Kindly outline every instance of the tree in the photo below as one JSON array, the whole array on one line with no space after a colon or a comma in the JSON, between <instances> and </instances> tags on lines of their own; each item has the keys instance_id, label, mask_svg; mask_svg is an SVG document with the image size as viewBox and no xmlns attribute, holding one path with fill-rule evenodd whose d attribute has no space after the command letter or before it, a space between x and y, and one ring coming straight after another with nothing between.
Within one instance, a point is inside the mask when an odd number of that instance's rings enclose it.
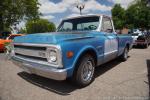
<instances>
[{"instance_id":1,"label":"tree","mask_svg":"<svg viewBox=\"0 0 150 100\"><path fill-rule=\"evenodd\" d=\"M120 6L122 5L118 4L114 4L116 5L112 8L111 12L112 10L112 18L114 22L114 25L116 29L122 29L125 25L125 9Z\"/></svg>"},{"instance_id":2,"label":"tree","mask_svg":"<svg viewBox=\"0 0 150 100\"><path fill-rule=\"evenodd\" d=\"M49 20L43 19L39 19L35 20L29 20L26 24L26 30L28 34L33 33L37 33L50 32L54 32L56 29L55 24L52 24L54 23L47 21Z\"/></svg>"},{"instance_id":3,"label":"tree","mask_svg":"<svg viewBox=\"0 0 150 100\"><path fill-rule=\"evenodd\" d=\"M19 32L22 34L26 34L27 32L26 28L21 28Z\"/></svg>"},{"instance_id":4,"label":"tree","mask_svg":"<svg viewBox=\"0 0 150 100\"><path fill-rule=\"evenodd\" d=\"M30 19L34 19L38 18L40 13L38 11L38 7L39 9L38 4L39 6L38 0L0 0L0 31L2 31L6 28L10 28L11 25L14 25L19 23L20 21L20 20L24 19L28 20Z\"/></svg>"},{"instance_id":5,"label":"tree","mask_svg":"<svg viewBox=\"0 0 150 100\"><path fill-rule=\"evenodd\" d=\"M137 0L131 5L130 5L126 11L126 25L127 23L129 27L132 28L137 28L150 29L150 9L147 5L147 0Z\"/></svg>"}]
</instances>

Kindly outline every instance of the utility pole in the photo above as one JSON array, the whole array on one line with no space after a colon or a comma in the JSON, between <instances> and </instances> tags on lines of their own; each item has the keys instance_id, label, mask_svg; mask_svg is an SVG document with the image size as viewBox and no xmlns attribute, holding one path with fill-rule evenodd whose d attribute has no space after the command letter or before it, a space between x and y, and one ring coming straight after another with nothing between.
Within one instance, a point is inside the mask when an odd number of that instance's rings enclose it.
<instances>
[{"instance_id":1,"label":"utility pole","mask_svg":"<svg viewBox=\"0 0 150 100\"><path fill-rule=\"evenodd\" d=\"M76 7L80 10L80 15L82 15L82 11L85 7L84 1L82 2L77 1Z\"/></svg>"},{"instance_id":2,"label":"utility pole","mask_svg":"<svg viewBox=\"0 0 150 100\"><path fill-rule=\"evenodd\" d=\"M147 6L150 7L150 0L147 0Z\"/></svg>"}]
</instances>

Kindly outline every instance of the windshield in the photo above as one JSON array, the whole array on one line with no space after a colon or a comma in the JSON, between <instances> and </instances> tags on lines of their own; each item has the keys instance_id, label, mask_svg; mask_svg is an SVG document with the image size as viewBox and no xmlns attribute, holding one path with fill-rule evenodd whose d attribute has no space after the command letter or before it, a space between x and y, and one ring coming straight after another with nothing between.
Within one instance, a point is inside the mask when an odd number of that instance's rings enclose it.
<instances>
[{"instance_id":1,"label":"windshield","mask_svg":"<svg viewBox=\"0 0 150 100\"><path fill-rule=\"evenodd\" d=\"M8 32L4 32L0 33L0 39L5 39L12 33Z\"/></svg>"},{"instance_id":2,"label":"windshield","mask_svg":"<svg viewBox=\"0 0 150 100\"><path fill-rule=\"evenodd\" d=\"M58 28L57 32L58 30L58 32L62 32L77 31L83 31L96 30L98 28L99 22L99 17L97 16L92 17L94 16L90 17L83 17L79 18L69 19L62 21L62 22Z\"/></svg>"},{"instance_id":3,"label":"windshield","mask_svg":"<svg viewBox=\"0 0 150 100\"><path fill-rule=\"evenodd\" d=\"M134 36L138 36L140 34L138 33L133 33L130 35Z\"/></svg>"},{"instance_id":4,"label":"windshield","mask_svg":"<svg viewBox=\"0 0 150 100\"><path fill-rule=\"evenodd\" d=\"M11 37L10 35L8 39L13 40L14 38L20 36L18 35L11 35Z\"/></svg>"}]
</instances>

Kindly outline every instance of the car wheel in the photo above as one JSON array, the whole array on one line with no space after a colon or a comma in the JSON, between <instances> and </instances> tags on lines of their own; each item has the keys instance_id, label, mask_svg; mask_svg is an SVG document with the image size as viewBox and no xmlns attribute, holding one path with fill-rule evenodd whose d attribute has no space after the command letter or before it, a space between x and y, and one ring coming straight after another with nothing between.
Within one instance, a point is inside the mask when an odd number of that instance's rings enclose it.
<instances>
[{"instance_id":1,"label":"car wheel","mask_svg":"<svg viewBox=\"0 0 150 100\"><path fill-rule=\"evenodd\" d=\"M83 56L78 63L76 67L77 68L73 76L73 81L76 85L80 87L84 87L90 84L94 79L95 65L94 58L90 55L86 54L88 55Z\"/></svg>"},{"instance_id":2,"label":"car wheel","mask_svg":"<svg viewBox=\"0 0 150 100\"><path fill-rule=\"evenodd\" d=\"M128 47L125 47L123 54L121 55L121 59L122 61L126 61L128 58L128 54L129 50Z\"/></svg>"},{"instance_id":3,"label":"car wheel","mask_svg":"<svg viewBox=\"0 0 150 100\"><path fill-rule=\"evenodd\" d=\"M143 46L146 48L148 48L148 43L147 43Z\"/></svg>"}]
</instances>

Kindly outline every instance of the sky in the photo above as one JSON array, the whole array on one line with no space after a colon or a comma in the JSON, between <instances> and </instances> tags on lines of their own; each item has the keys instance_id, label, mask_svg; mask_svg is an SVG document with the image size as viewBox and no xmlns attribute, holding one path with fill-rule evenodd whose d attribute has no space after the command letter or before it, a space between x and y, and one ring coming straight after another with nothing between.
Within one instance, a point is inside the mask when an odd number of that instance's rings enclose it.
<instances>
[{"instance_id":1,"label":"sky","mask_svg":"<svg viewBox=\"0 0 150 100\"><path fill-rule=\"evenodd\" d=\"M114 4L118 3L121 4L122 7L126 9L130 4L133 0L38 0L41 5L39 6L39 10L42 14L41 18L47 19L52 22L55 23L56 26L58 26L60 22L63 18L75 16L78 16L79 14L79 9L77 9L76 5L79 3L81 3L85 5L85 7L82 12L84 14L104 14L110 16L111 16L111 10L114 5ZM25 24L24 20L23 22L21 22L18 26L19 28L24 26Z\"/></svg>"},{"instance_id":2,"label":"sky","mask_svg":"<svg viewBox=\"0 0 150 100\"><path fill-rule=\"evenodd\" d=\"M39 0L39 2L41 5L40 7L39 5L39 10L42 14L41 18L49 19L47 20L54 22L57 26L60 23L61 19L68 17L76 16L79 15L79 9L77 9L76 5L79 3L85 4L85 7L82 12L84 14L105 14L109 16L111 16L111 10L114 5L114 4L118 3L122 4L120 5L126 9L128 6L133 0Z\"/></svg>"}]
</instances>

